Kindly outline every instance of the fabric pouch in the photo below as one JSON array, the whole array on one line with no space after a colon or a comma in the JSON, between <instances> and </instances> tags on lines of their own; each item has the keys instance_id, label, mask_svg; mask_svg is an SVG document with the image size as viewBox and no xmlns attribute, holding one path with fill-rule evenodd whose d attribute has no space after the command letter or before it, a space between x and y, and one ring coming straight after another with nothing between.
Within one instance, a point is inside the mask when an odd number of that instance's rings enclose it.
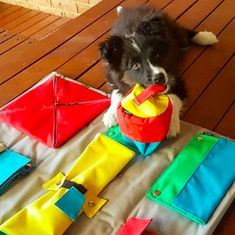
<instances>
[{"instance_id":1,"label":"fabric pouch","mask_svg":"<svg viewBox=\"0 0 235 235\"><path fill-rule=\"evenodd\" d=\"M10 186L13 182L15 180L31 172L35 167L35 165L31 163L31 159L28 158L22 155L10 150L5 149L4 151L0 152L0 195L2 195Z\"/></svg>"},{"instance_id":2,"label":"fabric pouch","mask_svg":"<svg viewBox=\"0 0 235 235\"><path fill-rule=\"evenodd\" d=\"M121 131L124 136L134 141L145 143L160 142L164 140L167 135L169 130L171 117L172 113L172 106L170 98L166 95L161 94L157 94L165 89L163 86L153 85L145 89L137 83L135 86L129 93L121 102L119 106L117 112L118 122Z\"/></svg>"},{"instance_id":3,"label":"fabric pouch","mask_svg":"<svg viewBox=\"0 0 235 235\"><path fill-rule=\"evenodd\" d=\"M0 109L0 121L14 127L22 132L47 145L47 146L55 148L60 146L75 134L82 128L88 124L110 105L110 99L98 90L88 87L71 79L66 78L61 75L54 72L50 74L32 88L5 106Z\"/></svg>"},{"instance_id":4,"label":"fabric pouch","mask_svg":"<svg viewBox=\"0 0 235 235\"><path fill-rule=\"evenodd\" d=\"M183 215L197 223L202 224L207 223L216 208L226 193L233 183L235 178L235 143L230 140L204 134L199 134L194 136L192 140L187 144L177 156L176 158L153 185L147 193L147 197L162 204Z\"/></svg>"}]
</instances>

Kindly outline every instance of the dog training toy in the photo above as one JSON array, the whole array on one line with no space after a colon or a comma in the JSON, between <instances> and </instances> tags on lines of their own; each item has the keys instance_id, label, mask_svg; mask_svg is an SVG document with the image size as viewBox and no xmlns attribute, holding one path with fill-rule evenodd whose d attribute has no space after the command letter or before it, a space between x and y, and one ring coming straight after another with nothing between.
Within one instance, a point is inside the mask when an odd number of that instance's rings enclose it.
<instances>
[{"instance_id":1,"label":"dog training toy","mask_svg":"<svg viewBox=\"0 0 235 235\"><path fill-rule=\"evenodd\" d=\"M197 223L202 224L207 223L216 208L224 196L226 192L234 182L235 178L235 143L227 139L203 134L198 134L184 147L171 164L152 186L147 193L147 197L166 206L175 211L183 215Z\"/></svg>"},{"instance_id":2,"label":"dog training toy","mask_svg":"<svg viewBox=\"0 0 235 235\"><path fill-rule=\"evenodd\" d=\"M43 186L49 191L31 204L24 208L0 226L0 234L15 235L23 235L28 234L41 235L52 234L56 235L63 234L73 221L77 219L78 215L83 212L91 219L97 212L97 211L108 201L97 196L104 188L121 170L133 157L135 153L126 147L102 134L98 134L80 156L67 174L59 173Z\"/></svg>"},{"instance_id":3,"label":"dog training toy","mask_svg":"<svg viewBox=\"0 0 235 235\"><path fill-rule=\"evenodd\" d=\"M29 173L35 168L35 164L32 164L31 159L28 158L22 155L10 150L6 149L4 145L0 142L0 195L2 195L10 186L16 179L21 177Z\"/></svg>"},{"instance_id":4,"label":"dog training toy","mask_svg":"<svg viewBox=\"0 0 235 235\"><path fill-rule=\"evenodd\" d=\"M4 107L0 109L0 121L10 125L34 138L39 141L53 148L58 147L61 145L96 117L110 105L110 101L108 97L93 89L86 87L83 85L70 79L64 78L63 76L56 73L52 73L44 80L40 82L33 88L11 102Z\"/></svg>"},{"instance_id":5,"label":"dog training toy","mask_svg":"<svg viewBox=\"0 0 235 235\"><path fill-rule=\"evenodd\" d=\"M170 123L172 112L172 106L170 98L166 94L161 94L165 89L165 87L161 85L152 85L145 89L137 83L134 87L121 102L117 112L118 119L118 123L124 139L127 144L137 147L140 152L143 156L146 156L153 152L158 146L166 137L169 131Z\"/></svg>"}]
</instances>

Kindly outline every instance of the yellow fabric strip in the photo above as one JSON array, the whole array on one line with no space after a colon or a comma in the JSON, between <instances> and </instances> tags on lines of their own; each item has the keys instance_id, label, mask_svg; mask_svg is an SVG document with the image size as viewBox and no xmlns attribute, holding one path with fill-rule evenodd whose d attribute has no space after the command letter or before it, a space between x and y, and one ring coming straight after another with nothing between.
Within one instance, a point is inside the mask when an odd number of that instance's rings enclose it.
<instances>
[{"instance_id":1,"label":"yellow fabric strip","mask_svg":"<svg viewBox=\"0 0 235 235\"><path fill-rule=\"evenodd\" d=\"M66 177L61 173L57 175L51 180L44 185L44 187L53 191L50 191L45 194L28 206L24 208L0 226L0 231L10 235L23 235L27 234L40 235L56 235L63 234L73 221L68 216L55 206L55 202L69 189L61 188L60 186L65 179L73 181L84 186L88 190L85 194L86 200L83 206L82 210L86 213L88 217L92 217L106 202L106 200L98 198L97 196L103 189L120 171L134 156L135 152L102 134L98 134L76 161L74 165L68 173Z\"/></svg>"}]
</instances>

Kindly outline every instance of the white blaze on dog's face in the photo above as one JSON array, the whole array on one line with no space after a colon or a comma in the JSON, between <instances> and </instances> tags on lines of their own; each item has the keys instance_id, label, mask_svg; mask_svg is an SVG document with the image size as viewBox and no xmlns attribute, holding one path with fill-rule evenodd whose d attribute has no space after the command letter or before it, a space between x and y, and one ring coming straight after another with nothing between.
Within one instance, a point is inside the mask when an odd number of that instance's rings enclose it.
<instances>
[{"instance_id":1,"label":"white blaze on dog's face","mask_svg":"<svg viewBox=\"0 0 235 235\"><path fill-rule=\"evenodd\" d=\"M162 66L164 66L163 56L159 57L161 52L153 51L151 47L145 46L145 44L141 42L137 42L132 38L128 40L130 40L129 46L127 46L127 43L124 43L124 48L122 58L125 62L123 67L124 75L121 80L130 85L137 83L141 83L140 84L146 87L150 85L157 84L168 86L169 81L171 77L167 75L166 69ZM126 46L128 48L125 48L125 44ZM156 53L156 55L153 54Z\"/></svg>"}]
</instances>

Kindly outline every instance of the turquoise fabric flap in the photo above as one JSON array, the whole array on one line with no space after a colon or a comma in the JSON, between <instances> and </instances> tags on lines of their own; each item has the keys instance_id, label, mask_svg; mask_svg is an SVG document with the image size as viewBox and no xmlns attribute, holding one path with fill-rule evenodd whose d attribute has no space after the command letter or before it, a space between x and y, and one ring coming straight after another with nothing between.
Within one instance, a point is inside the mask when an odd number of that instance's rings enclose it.
<instances>
[{"instance_id":1,"label":"turquoise fabric flap","mask_svg":"<svg viewBox=\"0 0 235 235\"><path fill-rule=\"evenodd\" d=\"M8 150L6 150L0 153L0 186L6 181L21 168L27 164L32 160L28 158L15 152Z\"/></svg>"},{"instance_id":2,"label":"turquoise fabric flap","mask_svg":"<svg viewBox=\"0 0 235 235\"><path fill-rule=\"evenodd\" d=\"M206 157L201 163L187 183L177 196L173 201L173 205L190 214L199 218L203 224L207 222L218 205L223 198L225 194L235 180L235 143L229 140L224 138L220 138L210 151Z\"/></svg>"},{"instance_id":3,"label":"turquoise fabric flap","mask_svg":"<svg viewBox=\"0 0 235 235\"><path fill-rule=\"evenodd\" d=\"M145 143L132 140L123 135L122 134L125 143L127 144L125 145L131 146L133 148L138 149L138 150L143 157L146 157L155 151L160 144L162 142Z\"/></svg>"},{"instance_id":4,"label":"turquoise fabric flap","mask_svg":"<svg viewBox=\"0 0 235 235\"><path fill-rule=\"evenodd\" d=\"M74 187L72 187L54 204L60 209L69 217L74 221L75 221L85 201L85 196L79 191Z\"/></svg>"}]
</instances>

